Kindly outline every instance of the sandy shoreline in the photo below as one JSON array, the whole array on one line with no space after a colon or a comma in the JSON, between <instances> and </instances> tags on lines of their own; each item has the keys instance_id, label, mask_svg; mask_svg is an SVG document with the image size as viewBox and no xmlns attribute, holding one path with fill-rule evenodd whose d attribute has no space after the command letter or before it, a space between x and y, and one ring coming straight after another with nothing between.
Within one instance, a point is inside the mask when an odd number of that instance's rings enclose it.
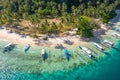
<instances>
[{"instance_id":1,"label":"sandy shoreline","mask_svg":"<svg viewBox=\"0 0 120 80\"><path fill-rule=\"evenodd\" d=\"M3 41L11 42L17 44L29 44L33 45L34 43L32 39L33 38L28 37L24 38L20 37L21 36L15 33L9 33L9 30L2 29L1 31L0 29L0 34L1 32L0 36L0 40Z\"/></svg>"},{"instance_id":2,"label":"sandy shoreline","mask_svg":"<svg viewBox=\"0 0 120 80\"><path fill-rule=\"evenodd\" d=\"M40 38L39 39L35 39L28 37L30 36L22 37L23 36L15 33L9 33L9 30L1 29L0 30L0 41L3 41L12 42L16 44L18 44L22 45L20 44L24 45L31 44L33 46L41 46L54 47L58 44L62 44L64 46L75 45L79 44L83 44L88 43L86 41L82 40L80 36L76 35L77 36L72 36L62 37L48 38L48 40L44 40ZM96 34L96 38L98 35L98 38L101 34L105 33L103 32L108 30L111 25L112 27L112 23L113 25L117 20L118 22L118 16L120 16L120 10L116 10L117 16L110 20L110 21L107 25L103 24L101 24L101 29L99 29L93 33ZM65 41L66 41L69 40L68 44L65 43Z\"/></svg>"},{"instance_id":3,"label":"sandy shoreline","mask_svg":"<svg viewBox=\"0 0 120 80\"><path fill-rule=\"evenodd\" d=\"M25 45L29 44L33 46L43 46L54 47L58 44L62 44L64 46L71 45L80 44L81 43L82 44L86 42L84 41L82 41L79 36L72 36L62 37L48 38L48 40L44 40L40 38L36 39L34 39L28 36L24 37L21 37L23 36L15 33L9 33L9 30L1 29L0 32L1 33L0 36L0 41L4 41L11 42L16 44ZM63 42L66 40L70 40L71 44L67 44Z\"/></svg>"}]
</instances>

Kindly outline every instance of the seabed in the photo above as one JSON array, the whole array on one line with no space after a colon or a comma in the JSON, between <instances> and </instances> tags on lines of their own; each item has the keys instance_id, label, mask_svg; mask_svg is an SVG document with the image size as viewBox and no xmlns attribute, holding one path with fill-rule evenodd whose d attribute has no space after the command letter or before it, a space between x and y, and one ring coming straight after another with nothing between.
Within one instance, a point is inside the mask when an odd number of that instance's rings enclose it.
<instances>
[{"instance_id":1,"label":"seabed","mask_svg":"<svg viewBox=\"0 0 120 80\"><path fill-rule=\"evenodd\" d=\"M101 77L105 71L105 75L107 75L108 72L110 76L112 72L111 71L116 72L112 74L120 74L120 69L118 69L120 59L117 57L120 57L120 51L110 48L108 48L100 44L101 46L105 48L108 53L109 54L105 54L101 52L101 51L97 49L92 45L90 44L94 42L88 42L87 44L81 45L80 44L78 45L74 45L67 47L68 50L71 55L70 59L68 62L65 58L65 56L62 49L58 49L46 47L32 47L25 53L23 49L26 46L22 45L16 45L16 48L12 51L9 53L2 53L3 47L4 45L8 44L8 42L0 41L0 79L7 80L43 80L48 79L46 80L62 80L65 76L65 79L64 80L87 80L98 80L97 77L99 77L99 79L103 80L103 77L105 80L109 79L110 80L114 80L110 77L105 77L107 76ZM120 45L120 41L119 39L112 36L113 30L109 30L106 34L101 36L102 39L105 39L112 42L120 49L119 47ZM85 54L81 51L80 50L78 46L80 45L81 46L84 46L91 50L93 52L92 54L96 57L96 61L91 59ZM42 60L41 53L41 49L44 48L45 48L48 55L48 58L44 61ZM118 75L113 75L113 77L117 77L116 80L119 78L120 79ZM118 27L120 25L118 25L114 27Z\"/></svg>"}]
</instances>

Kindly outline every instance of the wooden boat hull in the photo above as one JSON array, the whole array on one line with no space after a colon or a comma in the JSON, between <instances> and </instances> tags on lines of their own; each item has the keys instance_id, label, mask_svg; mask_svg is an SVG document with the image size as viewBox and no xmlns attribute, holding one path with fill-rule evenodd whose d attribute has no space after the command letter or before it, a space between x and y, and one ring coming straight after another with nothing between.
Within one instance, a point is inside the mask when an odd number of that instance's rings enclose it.
<instances>
[{"instance_id":1,"label":"wooden boat hull","mask_svg":"<svg viewBox=\"0 0 120 80\"><path fill-rule=\"evenodd\" d=\"M70 57L70 54L69 53L65 48L64 53L67 61L69 61Z\"/></svg>"},{"instance_id":2,"label":"wooden boat hull","mask_svg":"<svg viewBox=\"0 0 120 80\"><path fill-rule=\"evenodd\" d=\"M27 52L30 48L32 46L26 46L24 50L24 52Z\"/></svg>"}]
</instances>

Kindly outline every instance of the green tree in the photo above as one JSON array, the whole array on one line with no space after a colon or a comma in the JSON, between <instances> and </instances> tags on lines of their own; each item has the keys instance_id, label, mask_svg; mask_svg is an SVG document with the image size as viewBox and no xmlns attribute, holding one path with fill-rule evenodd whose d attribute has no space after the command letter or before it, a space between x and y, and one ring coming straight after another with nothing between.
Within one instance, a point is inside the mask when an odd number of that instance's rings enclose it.
<instances>
[{"instance_id":1,"label":"green tree","mask_svg":"<svg viewBox=\"0 0 120 80\"><path fill-rule=\"evenodd\" d=\"M51 26L50 27L49 33L52 33L57 34L58 32L57 26L55 22L52 22Z\"/></svg>"},{"instance_id":2,"label":"green tree","mask_svg":"<svg viewBox=\"0 0 120 80\"><path fill-rule=\"evenodd\" d=\"M46 28L47 29L45 24L42 23L38 28L39 33L45 34L47 32Z\"/></svg>"},{"instance_id":3,"label":"green tree","mask_svg":"<svg viewBox=\"0 0 120 80\"><path fill-rule=\"evenodd\" d=\"M77 33L83 36L84 37L89 37L93 36L92 31L93 29L89 22L88 18L83 16L81 18L80 16L79 23L77 25L78 31L77 29Z\"/></svg>"}]
</instances>

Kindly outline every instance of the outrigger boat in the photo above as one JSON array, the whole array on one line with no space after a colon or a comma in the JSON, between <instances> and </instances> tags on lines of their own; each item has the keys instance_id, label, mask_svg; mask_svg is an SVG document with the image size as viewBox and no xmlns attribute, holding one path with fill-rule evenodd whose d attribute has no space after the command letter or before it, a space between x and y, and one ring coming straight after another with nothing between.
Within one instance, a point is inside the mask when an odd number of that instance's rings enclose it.
<instances>
[{"instance_id":1,"label":"outrigger boat","mask_svg":"<svg viewBox=\"0 0 120 80\"><path fill-rule=\"evenodd\" d=\"M30 48L31 47L29 43L28 45L25 46L24 51L25 52L27 52Z\"/></svg>"},{"instance_id":2,"label":"outrigger boat","mask_svg":"<svg viewBox=\"0 0 120 80\"><path fill-rule=\"evenodd\" d=\"M93 43L93 44L97 49L106 54L108 54L108 52L106 52L104 48L98 44L97 43Z\"/></svg>"},{"instance_id":3,"label":"outrigger boat","mask_svg":"<svg viewBox=\"0 0 120 80\"><path fill-rule=\"evenodd\" d=\"M67 61L69 61L70 55L67 49L64 49L64 53L66 57Z\"/></svg>"},{"instance_id":4,"label":"outrigger boat","mask_svg":"<svg viewBox=\"0 0 120 80\"><path fill-rule=\"evenodd\" d=\"M100 43L107 47L112 47L113 45L113 43L107 40L104 40Z\"/></svg>"},{"instance_id":5,"label":"outrigger boat","mask_svg":"<svg viewBox=\"0 0 120 80\"><path fill-rule=\"evenodd\" d=\"M8 52L12 50L14 50L12 49L16 46L14 45L16 44L10 43L6 45L5 44L3 51L3 53Z\"/></svg>"},{"instance_id":6,"label":"outrigger boat","mask_svg":"<svg viewBox=\"0 0 120 80\"><path fill-rule=\"evenodd\" d=\"M105 40L101 43L107 47L110 47L120 51L112 42Z\"/></svg>"},{"instance_id":7,"label":"outrigger boat","mask_svg":"<svg viewBox=\"0 0 120 80\"><path fill-rule=\"evenodd\" d=\"M105 49L103 47L96 43L93 43L93 47L94 46L101 51L104 51Z\"/></svg>"},{"instance_id":8,"label":"outrigger boat","mask_svg":"<svg viewBox=\"0 0 120 80\"><path fill-rule=\"evenodd\" d=\"M120 38L120 34L116 33L114 33L111 35L117 38Z\"/></svg>"},{"instance_id":9,"label":"outrigger boat","mask_svg":"<svg viewBox=\"0 0 120 80\"><path fill-rule=\"evenodd\" d=\"M47 58L46 54L46 50L44 49L43 48L41 52L42 58L45 62L46 57Z\"/></svg>"},{"instance_id":10,"label":"outrigger boat","mask_svg":"<svg viewBox=\"0 0 120 80\"><path fill-rule=\"evenodd\" d=\"M92 59L96 59L95 58L92 54L92 52L85 47L80 47L79 45L80 50L84 53L89 57Z\"/></svg>"},{"instance_id":11,"label":"outrigger boat","mask_svg":"<svg viewBox=\"0 0 120 80\"><path fill-rule=\"evenodd\" d=\"M120 32L120 29L118 28L114 28L116 27L113 28L111 29L117 31L115 32Z\"/></svg>"}]
</instances>

